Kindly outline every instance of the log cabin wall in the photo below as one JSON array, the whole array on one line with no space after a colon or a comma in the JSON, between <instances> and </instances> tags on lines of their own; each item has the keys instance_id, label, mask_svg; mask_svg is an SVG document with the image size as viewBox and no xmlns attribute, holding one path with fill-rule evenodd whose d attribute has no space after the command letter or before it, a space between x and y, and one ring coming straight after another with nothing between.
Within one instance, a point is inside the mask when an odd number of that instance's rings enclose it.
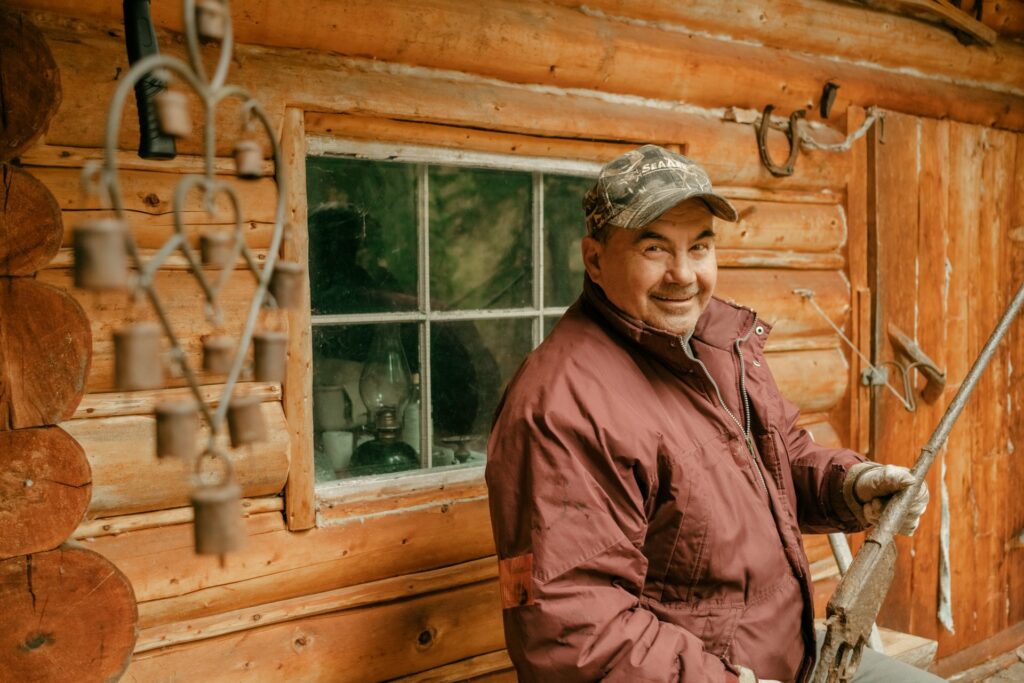
<instances>
[{"instance_id":1,"label":"log cabin wall","mask_svg":"<svg viewBox=\"0 0 1024 683\"><path fill-rule=\"evenodd\" d=\"M233 13L239 45L229 79L250 89L278 123L291 176L290 206L297 236L289 248L305 256L305 161L310 141L376 142L596 164L644 141L672 146L705 163L717 188L736 201L744 220L720 230L721 294L753 307L776 326L769 343L770 363L784 392L803 408L805 423L819 441L869 448L869 402L858 382L860 368L829 327L792 289L811 288L823 309L866 353L870 348L869 218L902 185L868 182L879 157L865 138L846 153L801 153L794 176L775 179L759 165L753 127L740 121L770 102L787 112L815 105L826 80L841 83L835 112L827 122L812 113L814 137L834 143L861 123L867 105L989 126L1024 129L1024 47L1004 41L989 49L961 47L946 30L899 17L817 0L790 0L773 3L598 0L582 7L572 0L480 3L323 0L296 5L235 0ZM486 495L478 469L439 482L313 491L309 316L291 317L292 348L287 385L247 383L245 390L262 395L271 441L241 452L235 468L247 498L249 546L222 566L193 554L185 472L153 457L152 406L180 389L113 394L111 329L134 314L122 297L73 292L92 322L93 358L86 397L63 428L83 445L93 470L93 496L87 520L74 535L118 565L135 587L141 631L126 680L459 680L507 679ZM62 74L64 101L43 139L20 160L52 190L64 212L65 245L38 280L71 290L69 238L73 222L102 210L79 190L80 167L99 153L107 104L118 78L127 69L118 1L14 0L43 29ZM199 164L194 145L171 163L137 159L135 113L129 106L120 142L125 196L140 247L153 250L170 233L170 192L176 178ZM162 284L172 292L171 321L190 328L186 351L198 355L205 328L194 311L191 279L168 267ZM249 211L250 246L266 250L272 221L270 184L239 185ZM179 3L163 2L152 7L163 51L181 55ZM1021 617L1015 612L942 641L947 654L975 644ZM825 599L836 574L822 538L807 540ZM1021 606L1023 588L1002 563L1007 579L976 599ZM934 596L913 594L921 615L908 625L934 636ZM224 301L227 316L242 316L252 287L242 278ZM996 539L975 549L977 562L1000 563ZM906 627L907 599L897 596L890 620ZM224 118L222 155L227 156L238 122ZM785 136L772 131L769 145L776 159L786 155ZM195 206L188 220L196 232L209 218ZM974 493L967 485L954 490L954 507ZM949 146L948 155L969 155L967 148Z\"/></svg>"}]
</instances>

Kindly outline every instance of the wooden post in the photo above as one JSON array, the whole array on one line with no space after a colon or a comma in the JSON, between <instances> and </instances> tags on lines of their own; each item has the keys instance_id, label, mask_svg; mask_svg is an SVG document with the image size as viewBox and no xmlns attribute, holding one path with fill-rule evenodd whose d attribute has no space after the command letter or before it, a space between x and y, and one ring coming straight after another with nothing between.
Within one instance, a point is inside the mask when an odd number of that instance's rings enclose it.
<instances>
[{"instance_id":1,"label":"wooden post","mask_svg":"<svg viewBox=\"0 0 1024 683\"><path fill-rule=\"evenodd\" d=\"M303 274L299 304L287 312L289 332L287 369L283 390L284 408L291 437L291 463L285 492L287 527L292 530L308 529L315 525L314 456L312 446L312 359L308 267ZM287 231L283 257L300 264L308 264L308 246L305 161L306 153L305 128L303 111L297 108L287 108L285 114L281 142L283 162L287 170L287 184L283 189L287 195L288 219L290 227Z\"/></svg>"}]
</instances>

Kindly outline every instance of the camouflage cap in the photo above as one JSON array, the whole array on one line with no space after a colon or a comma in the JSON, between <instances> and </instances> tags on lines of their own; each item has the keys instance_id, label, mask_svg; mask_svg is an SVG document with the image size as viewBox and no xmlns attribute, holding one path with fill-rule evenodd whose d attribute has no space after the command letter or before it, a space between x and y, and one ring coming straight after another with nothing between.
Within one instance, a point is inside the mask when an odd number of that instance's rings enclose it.
<instances>
[{"instance_id":1,"label":"camouflage cap","mask_svg":"<svg viewBox=\"0 0 1024 683\"><path fill-rule=\"evenodd\" d=\"M593 234L608 225L630 229L638 229L657 219L674 206L687 199L698 198L705 202L712 214L726 221L734 222L739 218L735 208L723 197L713 192L710 178L700 165L688 158L655 145L644 145L609 162L602 169L594 186L583 198L588 234Z\"/></svg>"}]
</instances>

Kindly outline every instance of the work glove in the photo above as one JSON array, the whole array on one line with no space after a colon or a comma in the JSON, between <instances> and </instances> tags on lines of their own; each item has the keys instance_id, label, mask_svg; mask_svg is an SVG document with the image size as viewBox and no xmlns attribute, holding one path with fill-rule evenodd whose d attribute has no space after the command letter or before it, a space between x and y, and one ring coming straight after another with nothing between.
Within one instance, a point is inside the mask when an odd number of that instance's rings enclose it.
<instances>
[{"instance_id":1,"label":"work glove","mask_svg":"<svg viewBox=\"0 0 1024 683\"><path fill-rule=\"evenodd\" d=\"M737 666L740 673L739 679L740 683L781 683L783 682L772 679L757 678L753 671L741 666Z\"/></svg>"},{"instance_id":2,"label":"work glove","mask_svg":"<svg viewBox=\"0 0 1024 683\"><path fill-rule=\"evenodd\" d=\"M877 523L892 495L911 486L915 480L910 470L904 467L871 463L861 463L851 468L847 474L843 484L843 495L849 507L862 525L869 526ZM921 517L929 501L929 494L926 482L922 483L915 498L911 503L897 533L909 536L913 534L917 528Z\"/></svg>"}]
</instances>

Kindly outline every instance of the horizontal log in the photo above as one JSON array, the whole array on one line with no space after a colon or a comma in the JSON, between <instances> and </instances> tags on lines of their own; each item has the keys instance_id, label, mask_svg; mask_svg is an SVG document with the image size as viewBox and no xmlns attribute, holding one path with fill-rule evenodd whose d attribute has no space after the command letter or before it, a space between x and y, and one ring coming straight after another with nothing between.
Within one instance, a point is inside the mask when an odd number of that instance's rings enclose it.
<instances>
[{"instance_id":1,"label":"horizontal log","mask_svg":"<svg viewBox=\"0 0 1024 683\"><path fill-rule=\"evenodd\" d=\"M218 302L223 312L223 327L216 327L204 317L202 289L188 271L161 270L155 277L155 283L172 326L193 370L201 367L202 337L218 331L239 334L256 288L255 278L251 273L240 270L234 273L218 296ZM38 273L37 280L68 291L86 308L92 330L92 367L86 384L90 393L106 393L115 391L113 333L131 320L152 318L148 302L135 306L123 292L95 292L72 289L72 271L60 269L46 269ZM170 360L165 358L165 384L169 387L185 385L183 378L170 375ZM200 383L207 384L224 382L224 375L199 373ZM169 350L169 341L163 347Z\"/></svg>"},{"instance_id":2,"label":"horizontal log","mask_svg":"<svg viewBox=\"0 0 1024 683\"><path fill-rule=\"evenodd\" d=\"M139 653L162 647L214 637L278 623L387 602L438 591L448 591L463 586L497 578L497 557L488 557L448 567L395 577L320 593L251 607L220 614L144 629L140 635L134 652Z\"/></svg>"},{"instance_id":3,"label":"horizontal log","mask_svg":"<svg viewBox=\"0 0 1024 683\"><path fill-rule=\"evenodd\" d=\"M847 361L840 350L831 350L769 353L765 356L779 389L784 396L795 403L802 412L824 412L830 410L845 396L849 380L849 371Z\"/></svg>"},{"instance_id":4,"label":"horizontal log","mask_svg":"<svg viewBox=\"0 0 1024 683\"><path fill-rule=\"evenodd\" d=\"M808 413L800 417L797 424L808 431L817 444L830 448L840 448L844 447L834 427L831 423L827 414L819 413Z\"/></svg>"},{"instance_id":5,"label":"horizontal log","mask_svg":"<svg viewBox=\"0 0 1024 683\"><path fill-rule=\"evenodd\" d=\"M103 394L89 394L84 397L71 419L79 419L109 417L132 415L151 415L156 405L163 401L174 401L188 399L193 397L191 388L183 388ZM265 402L280 401L282 393L280 383L241 382L236 385L239 393L248 396L257 395ZM212 406L218 405L224 389L223 383L199 387L205 404Z\"/></svg>"},{"instance_id":6,"label":"horizontal log","mask_svg":"<svg viewBox=\"0 0 1024 683\"><path fill-rule=\"evenodd\" d=\"M49 550L57 547L68 537L84 516L89 503L91 491L91 475L89 463L81 446L59 427L43 427L0 432L0 544L0 559Z\"/></svg>"},{"instance_id":7,"label":"horizontal log","mask_svg":"<svg viewBox=\"0 0 1024 683\"><path fill-rule=\"evenodd\" d=\"M133 237L140 248L157 249L173 234L174 217L172 204L175 188L184 176L176 172L145 170L122 170L118 174L123 204ZM65 247L72 246L72 233L75 226L86 220L112 216L108 203L105 199L82 190L81 170L76 167L33 167L32 172L52 193L63 213L64 232L62 242ZM269 248L274 219L275 201L274 183L270 178L256 181L230 181L242 206L243 230L247 244L253 248ZM235 218L226 197L219 197L213 215L203 208L201 192L193 191L186 196L180 213L182 224L193 245L198 244L198 235L210 226L228 226L234 224ZM217 176L221 180L228 180L227 176Z\"/></svg>"},{"instance_id":8,"label":"horizontal log","mask_svg":"<svg viewBox=\"0 0 1024 683\"><path fill-rule=\"evenodd\" d=\"M512 662L506 650L500 650L495 652L486 653L457 662L393 680L392 683L448 683L452 681L470 681L477 683L484 681L498 681L497 677L492 679L491 675L502 673L507 674L509 683L515 683L516 677Z\"/></svg>"},{"instance_id":9,"label":"horizontal log","mask_svg":"<svg viewBox=\"0 0 1024 683\"><path fill-rule=\"evenodd\" d=\"M670 0L588 0L586 7L609 15L653 22L665 29L725 36L782 50L809 53L851 63L872 64L881 69L912 69L923 76L977 84L992 90L1019 89L1024 79L1024 48L1007 40L985 49L962 45L951 32L924 24L912 18L886 14L851 3L840 3L829 0L775 0L769 4L751 3L747 0L692 0L683 4ZM982 22L1000 29L986 17L1017 4L984 2ZM553 0L558 4L579 8L579 0ZM960 5L969 13L974 0L967 0Z\"/></svg>"},{"instance_id":10,"label":"horizontal log","mask_svg":"<svg viewBox=\"0 0 1024 683\"><path fill-rule=\"evenodd\" d=\"M26 167L50 167L79 169L88 164L101 163L104 159L103 150L76 146L49 145L42 142L38 142L19 156L19 165ZM179 153L172 159L146 159L139 157L135 150L115 150L115 162L118 169L180 174L192 173L205 174L206 162L203 156ZM235 174L236 168L234 158L221 156L212 158L213 171L219 176L229 176ZM265 160L263 167L264 176L273 174L273 161Z\"/></svg>"},{"instance_id":11,"label":"horizontal log","mask_svg":"<svg viewBox=\"0 0 1024 683\"><path fill-rule=\"evenodd\" d=\"M115 535L131 531L190 523L194 520L194 509L191 506L91 520L81 523L74 531L71 538L91 540L101 536ZM242 513L247 516L267 512L284 510L283 498L279 496L256 498L242 498L241 503Z\"/></svg>"},{"instance_id":12,"label":"horizontal log","mask_svg":"<svg viewBox=\"0 0 1024 683\"><path fill-rule=\"evenodd\" d=\"M45 267L51 269L68 269L74 266L74 256L72 248L66 247L59 249L54 259ZM177 251L169 256L161 266L161 270L189 270L191 267L188 261L181 252ZM267 249L249 249L256 263L260 266L265 262L268 254ZM158 249L150 248L139 248L140 258L145 262L152 258ZM240 255L235 264L235 269L243 269L247 267L247 261ZM273 226L265 226L261 224L249 224L254 230L260 230L265 227L269 233ZM199 231L194 231L189 236L189 241L198 244ZM780 260L783 264L787 263L787 255L783 253L775 260ZM825 255L798 255L797 257L808 257L812 259L818 258L820 263L820 257ZM254 233L246 231L245 236L248 244L248 240L254 237ZM783 265L780 267L801 267ZM262 234L255 239L260 240Z\"/></svg>"},{"instance_id":13,"label":"horizontal log","mask_svg":"<svg viewBox=\"0 0 1024 683\"><path fill-rule=\"evenodd\" d=\"M859 58L844 61L702 34L663 30L658 24L615 20L602 15L536 2L491 2L482 7L451 1L418 2L351 0L341 5L330 0L315 0L298 19L283 6L251 0L234 6L239 42L361 56L368 55L377 60L474 73L511 82L586 89L679 101L710 107L733 105L759 109L766 103L765 92L785 111L813 108L820 96L822 84L831 80L842 84L835 107L878 105L896 111L1018 129L1024 124L1019 76L1022 60L1017 52L1009 64L1019 79L994 88L977 87L972 80L957 80L941 74L931 78L898 68L881 69ZM93 17L115 23L119 18L114 0L92 6ZM887 14L879 13L861 20L865 27L886 35ZM67 0L33 0L30 6L68 11ZM162 15L160 24L180 30L180 18L174 12ZM422 36L421 26L436 27L428 36ZM412 44L401 37L420 35ZM346 25L350 30L337 32L336 25Z\"/></svg>"},{"instance_id":14,"label":"horizontal log","mask_svg":"<svg viewBox=\"0 0 1024 683\"><path fill-rule=\"evenodd\" d=\"M719 249L716 252L719 267L726 268L774 268L800 270L841 270L845 264L845 257L839 253L816 253L763 250L731 249Z\"/></svg>"},{"instance_id":15,"label":"horizontal log","mask_svg":"<svg viewBox=\"0 0 1024 683\"><path fill-rule=\"evenodd\" d=\"M157 458L155 454L155 418L147 415L66 421L62 426L80 443L89 459L93 473L93 493L89 511L90 518L109 517L145 511L179 507L190 504L191 480L194 463L176 458ZM265 403L261 406L270 437L268 441L228 451L234 467L235 479L241 487L244 496L251 497L279 493L287 478L290 446L283 412L279 403ZM201 439L205 443L206 431L204 426Z\"/></svg>"},{"instance_id":16,"label":"horizontal log","mask_svg":"<svg viewBox=\"0 0 1024 683\"><path fill-rule=\"evenodd\" d=\"M389 603L372 609L356 609L286 622L204 641L142 653L134 657L126 675L131 679L151 681L229 679L243 676L257 680L348 681L375 681L386 680L500 649L504 645L497 582L488 581L437 593Z\"/></svg>"},{"instance_id":17,"label":"horizontal log","mask_svg":"<svg viewBox=\"0 0 1024 683\"><path fill-rule=\"evenodd\" d=\"M61 103L61 82L60 73L47 42L36 27L20 13L10 12L6 6L0 8L0 44L3 48L3 57L0 62L0 163L16 157L42 134Z\"/></svg>"},{"instance_id":18,"label":"horizontal log","mask_svg":"<svg viewBox=\"0 0 1024 683\"><path fill-rule=\"evenodd\" d=\"M823 205L776 201L752 201L740 199L732 199L741 219L735 224L720 222L716 223L717 243L720 248L828 253L835 252L846 243L847 228L844 208L839 205Z\"/></svg>"},{"instance_id":19,"label":"horizontal log","mask_svg":"<svg viewBox=\"0 0 1024 683\"><path fill-rule=\"evenodd\" d=\"M91 683L118 680L129 661L137 635L138 617L131 582L103 556L82 547L66 545L55 550L17 557L0 562L0 604L3 610L4 628L0 629L0 672L7 681L55 681L72 679Z\"/></svg>"},{"instance_id":20,"label":"horizontal log","mask_svg":"<svg viewBox=\"0 0 1024 683\"><path fill-rule=\"evenodd\" d=\"M230 79L251 90L266 107L276 129L281 124L284 103L312 111L370 114L380 117L546 137L637 143L652 142L681 145L704 164L716 184L795 188L843 188L848 172L848 156L819 152L803 154L793 177L775 179L760 165L752 126L722 121L713 111L704 115L671 101L657 104L634 98L610 98L594 94L554 92L481 79L452 79L446 74L406 68L382 69L379 62L297 50L239 47ZM90 26L53 15L33 14L37 21L44 22L58 63L65 66L68 97L75 105L57 114L47 134L47 145L100 147L107 102L117 83L110 78L111 69L127 67L122 43L107 31L120 35L120 9L117 21L109 26ZM138 143L134 116L125 117L119 147L130 150ZM784 155L787 147L784 135L773 130L768 144L776 156ZM178 50L173 37L163 33L159 40L171 55ZM218 154L230 152L231 129L220 128L226 146ZM815 134L831 140L839 134L826 128Z\"/></svg>"},{"instance_id":21,"label":"horizontal log","mask_svg":"<svg viewBox=\"0 0 1024 683\"><path fill-rule=\"evenodd\" d=\"M194 555L191 524L145 529L96 538L89 546L115 563L131 579L140 603L140 627L146 628L330 590L491 556L494 550L486 500L453 501L443 499L430 506L356 519L299 533L288 532L279 512L253 515L245 521L249 536L246 548L227 557L223 568L215 558Z\"/></svg>"},{"instance_id":22,"label":"horizontal log","mask_svg":"<svg viewBox=\"0 0 1024 683\"><path fill-rule=\"evenodd\" d=\"M0 275L30 275L47 264L57 252L63 235L61 212L52 194L43 183L26 171L3 163L0 167Z\"/></svg>"},{"instance_id":23,"label":"horizontal log","mask_svg":"<svg viewBox=\"0 0 1024 683\"><path fill-rule=\"evenodd\" d=\"M34 279L0 277L0 402L0 430L15 429L55 424L72 415L85 392L92 354L90 323L78 302L61 289Z\"/></svg>"},{"instance_id":24,"label":"horizontal log","mask_svg":"<svg viewBox=\"0 0 1024 683\"><path fill-rule=\"evenodd\" d=\"M803 271L772 269L724 269L719 272L716 295L748 307L773 326L768 347L774 342L795 337L831 336L835 332L809 302L792 291L795 289L808 289L815 292L815 300L833 323L841 328L845 325L850 309L850 286L840 271Z\"/></svg>"}]
</instances>

